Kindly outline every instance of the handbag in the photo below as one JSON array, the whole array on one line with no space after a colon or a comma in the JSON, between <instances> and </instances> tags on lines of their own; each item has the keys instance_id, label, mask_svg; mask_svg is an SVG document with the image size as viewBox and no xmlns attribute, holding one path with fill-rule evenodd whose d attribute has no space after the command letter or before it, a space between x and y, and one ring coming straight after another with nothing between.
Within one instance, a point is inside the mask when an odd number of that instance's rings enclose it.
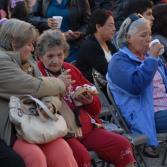
<instances>
[{"instance_id":1,"label":"handbag","mask_svg":"<svg viewBox=\"0 0 167 167\"><path fill-rule=\"evenodd\" d=\"M25 140L30 143L34 143L39 144L47 143L60 137L64 137L67 133L67 127L66 123L64 119L61 115L57 113L53 114L42 101L29 95L25 95L27 96L19 96L21 97L12 96L10 97L9 108L10 109L9 116L10 120L15 126L17 132L17 136Z\"/></svg>"},{"instance_id":2,"label":"handbag","mask_svg":"<svg viewBox=\"0 0 167 167\"><path fill-rule=\"evenodd\" d=\"M95 82L97 82L101 89L108 87L107 86L107 79L106 81L105 76L101 75L99 72L94 69L93 70L92 74Z\"/></svg>"}]
</instances>

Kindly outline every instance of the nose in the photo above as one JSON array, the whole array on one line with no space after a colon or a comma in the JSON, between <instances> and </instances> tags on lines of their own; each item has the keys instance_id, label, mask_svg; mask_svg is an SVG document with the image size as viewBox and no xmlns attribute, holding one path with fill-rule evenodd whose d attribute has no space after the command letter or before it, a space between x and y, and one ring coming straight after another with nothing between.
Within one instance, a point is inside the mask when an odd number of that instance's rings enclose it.
<instances>
[{"instance_id":1,"label":"nose","mask_svg":"<svg viewBox=\"0 0 167 167\"><path fill-rule=\"evenodd\" d=\"M150 43L152 38L151 35L148 35L147 39L145 40L149 43Z\"/></svg>"},{"instance_id":2,"label":"nose","mask_svg":"<svg viewBox=\"0 0 167 167\"><path fill-rule=\"evenodd\" d=\"M31 52L35 51L34 50L34 45L31 43L30 49L31 47Z\"/></svg>"},{"instance_id":3,"label":"nose","mask_svg":"<svg viewBox=\"0 0 167 167\"><path fill-rule=\"evenodd\" d=\"M57 63L58 61L58 56L54 56L52 59L52 63Z\"/></svg>"},{"instance_id":4,"label":"nose","mask_svg":"<svg viewBox=\"0 0 167 167\"><path fill-rule=\"evenodd\" d=\"M152 14L151 19L153 22L154 20L154 16Z\"/></svg>"},{"instance_id":5,"label":"nose","mask_svg":"<svg viewBox=\"0 0 167 167\"><path fill-rule=\"evenodd\" d=\"M113 26L113 32L117 31L116 30L115 23Z\"/></svg>"}]
</instances>

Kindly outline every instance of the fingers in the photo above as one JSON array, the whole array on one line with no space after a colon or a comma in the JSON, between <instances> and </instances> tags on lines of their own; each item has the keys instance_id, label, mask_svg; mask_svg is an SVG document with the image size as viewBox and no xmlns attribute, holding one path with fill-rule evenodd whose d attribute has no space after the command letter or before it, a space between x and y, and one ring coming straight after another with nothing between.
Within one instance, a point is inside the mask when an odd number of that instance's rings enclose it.
<instances>
[{"instance_id":1,"label":"fingers","mask_svg":"<svg viewBox=\"0 0 167 167\"><path fill-rule=\"evenodd\" d=\"M74 81L76 80L72 80L71 77L70 73L69 75L70 70L68 70L70 69L66 70L60 75L57 77L63 81L66 87L67 90L70 86L71 85L76 82Z\"/></svg>"},{"instance_id":2,"label":"fingers","mask_svg":"<svg viewBox=\"0 0 167 167\"><path fill-rule=\"evenodd\" d=\"M52 29L56 29L58 26L58 24L56 20L52 18L50 18L46 21L48 22L48 26Z\"/></svg>"},{"instance_id":3,"label":"fingers","mask_svg":"<svg viewBox=\"0 0 167 167\"><path fill-rule=\"evenodd\" d=\"M156 57L162 54L161 51L163 48L164 50L164 46L160 43L158 42L156 43L152 45L151 44L150 50L150 54Z\"/></svg>"},{"instance_id":4,"label":"fingers","mask_svg":"<svg viewBox=\"0 0 167 167\"><path fill-rule=\"evenodd\" d=\"M79 101L83 104L85 105L90 104L92 103L93 99L93 97L90 92L85 91L81 92L80 94L77 94L79 95L74 98Z\"/></svg>"}]
</instances>

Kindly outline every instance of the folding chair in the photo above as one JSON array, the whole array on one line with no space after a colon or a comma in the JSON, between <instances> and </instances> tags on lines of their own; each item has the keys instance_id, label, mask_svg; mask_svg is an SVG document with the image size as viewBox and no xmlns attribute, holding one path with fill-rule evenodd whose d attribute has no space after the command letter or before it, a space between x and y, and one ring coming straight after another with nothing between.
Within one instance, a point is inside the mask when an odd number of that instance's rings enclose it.
<instances>
[{"instance_id":1,"label":"folding chair","mask_svg":"<svg viewBox=\"0 0 167 167\"><path fill-rule=\"evenodd\" d=\"M161 165L165 165L165 163L167 156L167 133L159 133L158 132L157 137L160 142L164 142L166 145L165 151L163 157L162 158Z\"/></svg>"},{"instance_id":2,"label":"folding chair","mask_svg":"<svg viewBox=\"0 0 167 167\"><path fill-rule=\"evenodd\" d=\"M111 164L110 164L99 157L96 152L92 151L89 151L89 153L92 158L92 167L110 167Z\"/></svg>"},{"instance_id":3,"label":"folding chair","mask_svg":"<svg viewBox=\"0 0 167 167\"><path fill-rule=\"evenodd\" d=\"M114 98L111 91L110 90L108 84L107 87L107 93L112 105L114 109L113 112L113 116L114 114L119 123L119 127L120 126L127 132L124 135L129 139L133 147L134 153L134 155L136 159L138 167L141 167L142 165L142 164L146 167L148 167L148 165L144 158L142 153L144 145L147 143L148 139L146 135L139 134L135 134L131 133L124 118L123 117L120 110L115 102Z\"/></svg>"}]
</instances>

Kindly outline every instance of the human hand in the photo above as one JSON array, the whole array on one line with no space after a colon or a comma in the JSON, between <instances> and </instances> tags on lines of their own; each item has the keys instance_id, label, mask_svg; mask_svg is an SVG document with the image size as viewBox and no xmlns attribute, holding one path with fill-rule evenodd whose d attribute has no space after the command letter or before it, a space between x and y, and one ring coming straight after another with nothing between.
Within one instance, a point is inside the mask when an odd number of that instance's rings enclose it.
<instances>
[{"instance_id":1,"label":"human hand","mask_svg":"<svg viewBox=\"0 0 167 167\"><path fill-rule=\"evenodd\" d=\"M157 57L162 54L164 53L162 53L164 49L164 46L160 43L158 39L156 39L154 40L150 43L150 51L149 51L152 56Z\"/></svg>"},{"instance_id":2,"label":"human hand","mask_svg":"<svg viewBox=\"0 0 167 167\"><path fill-rule=\"evenodd\" d=\"M75 83L75 81L71 79L71 75L69 74L70 70L71 69L66 70L63 72L62 73L62 74L57 77L62 80L64 83L66 87L66 91L70 86L71 84Z\"/></svg>"},{"instance_id":3,"label":"human hand","mask_svg":"<svg viewBox=\"0 0 167 167\"><path fill-rule=\"evenodd\" d=\"M79 86L81 87L78 87L74 94L74 100L78 101L79 102L83 105L87 105L92 103L93 101L93 96L91 92L85 87Z\"/></svg>"},{"instance_id":4,"label":"human hand","mask_svg":"<svg viewBox=\"0 0 167 167\"><path fill-rule=\"evenodd\" d=\"M7 13L2 9L0 9L0 18L3 19L1 18L6 18L7 17Z\"/></svg>"},{"instance_id":5,"label":"human hand","mask_svg":"<svg viewBox=\"0 0 167 167\"><path fill-rule=\"evenodd\" d=\"M70 40L71 39L77 39L81 36L81 32L77 31L68 30L68 31L63 34L65 35L66 39Z\"/></svg>"},{"instance_id":6,"label":"human hand","mask_svg":"<svg viewBox=\"0 0 167 167\"><path fill-rule=\"evenodd\" d=\"M48 18L47 23L50 28L53 29L53 30L58 28L58 21L57 23L56 19L50 18Z\"/></svg>"}]
</instances>

